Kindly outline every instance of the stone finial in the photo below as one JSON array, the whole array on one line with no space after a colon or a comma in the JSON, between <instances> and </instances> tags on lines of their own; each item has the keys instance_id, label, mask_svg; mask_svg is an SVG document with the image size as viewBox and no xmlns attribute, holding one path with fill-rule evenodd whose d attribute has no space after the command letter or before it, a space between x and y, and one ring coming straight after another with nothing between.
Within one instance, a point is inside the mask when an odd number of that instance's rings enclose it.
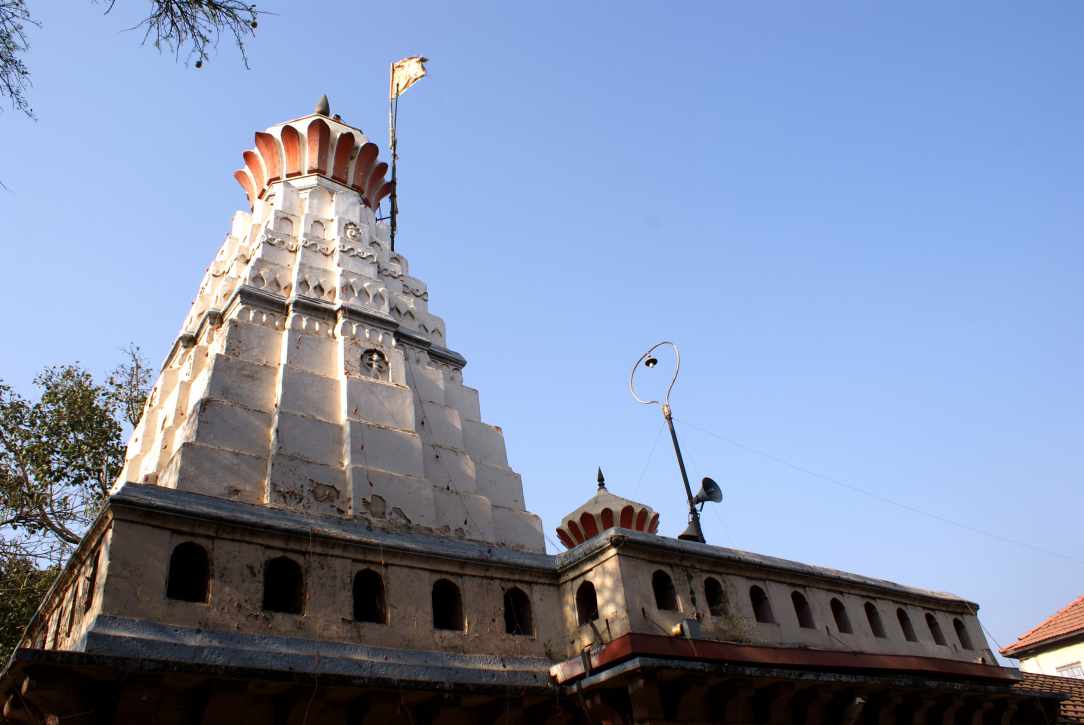
<instances>
[{"instance_id":1,"label":"stone finial","mask_svg":"<svg viewBox=\"0 0 1084 725\"><path fill-rule=\"evenodd\" d=\"M326 94L321 96L314 109L314 113L325 116L329 116L330 112L329 100Z\"/></svg>"},{"instance_id":2,"label":"stone finial","mask_svg":"<svg viewBox=\"0 0 1084 725\"><path fill-rule=\"evenodd\" d=\"M600 466L598 469L597 477L598 489L603 491L605 488L605 479Z\"/></svg>"}]
</instances>

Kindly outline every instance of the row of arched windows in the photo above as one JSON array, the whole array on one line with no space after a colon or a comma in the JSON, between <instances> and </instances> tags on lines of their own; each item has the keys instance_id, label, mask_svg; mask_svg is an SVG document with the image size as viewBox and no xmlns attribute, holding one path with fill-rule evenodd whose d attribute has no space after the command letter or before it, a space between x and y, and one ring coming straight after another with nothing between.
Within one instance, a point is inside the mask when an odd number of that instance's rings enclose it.
<instances>
[{"instance_id":1,"label":"row of arched windows","mask_svg":"<svg viewBox=\"0 0 1084 725\"><path fill-rule=\"evenodd\" d=\"M754 584L749 591L750 602L757 622L771 624L777 623L768 597L763 588ZM792 603L800 628L815 629L816 625L810 605L802 592L796 590L791 593ZM830 608L837 631L844 634L853 634L854 630L845 604L837 596L830 600ZM874 602L868 601L864 604L864 611L869 628L874 637L883 639L888 637L880 612ZM905 639L910 642L919 642L908 612L902 607L897 607L896 614L898 624ZM933 641L938 645L947 646L947 641L936 617L931 612L925 612L925 621ZM974 649L971 639L962 620L955 616L953 624L961 649L968 650ZM704 585L710 604L711 596L710 591L714 588L721 592L719 582L710 576Z\"/></svg>"},{"instance_id":2,"label":"row of arched windows","mask_svg":"<svg viewBox=\"0 0 1084 725\"><path fill-rule=\"evenodd\" d=\"M675 588L671 576L661 569L652 574L652 586L656 609L663 611L678 611L679 607ZM578 624L583 625L598 618L597 594L591 581L584 581L577 590L576 601ZM717 617L726 615L728 610L723 584L716 578L708 576L704 581L705 598L710 614ZM770 600L762 587L754 585L749 588L750 603L757 623L777 624ZM804 593L795 589L791 594L791 601L800 629L817 629L813 612ZM836 629L842 634L853 634L854 630L845 605L838 597L832 597L830 606ZM878 608L873 602L867 601L864 606L867 623L874 637L884 639L888 636ZM918 643L916 631L906 610L900 606L895 613L905 640ZM936 617L928 611L925 615L926 625L936 645L947 646L947 641ZM965 650L973 650L973 644L962 620L957 617L952 619L959 645Z\"/></svg>"},{"instance_id":3,"label":"row of arched windows","mask_svg":"<svg viewBox=\"0 0 1084 725\"><path fill-rule=\"evenodd\" d=\"M170 599L191 602L207 602L209 597L210 561L206 549L195 542L185 542L176 546L171 554L166 595ZM262 607L265 611L292 614L303 614L305 605L305 582L301 565L288 556L278 556L264 562ZM354 621L386 624L388 620L383 576L371 569L362 569L354 575L352 586ZM433 584L431 596L433 629L465 632L466 622L459 586L447 579L439 579ZM503 599L505 631L513 635L533 635L532 607L528 595L516 586L504 591Z\"/></svg>"}]
</instances>

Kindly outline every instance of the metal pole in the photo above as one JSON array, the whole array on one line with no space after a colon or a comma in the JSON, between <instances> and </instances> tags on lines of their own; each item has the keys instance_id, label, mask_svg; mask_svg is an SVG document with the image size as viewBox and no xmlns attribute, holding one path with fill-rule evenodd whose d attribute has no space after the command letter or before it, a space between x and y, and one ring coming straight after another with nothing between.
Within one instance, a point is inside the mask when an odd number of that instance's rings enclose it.
<instances>
[{"instance_id":1,"label":"metal pole","mask_svg":"<svg viewBox=\"0 0 1084 725\"><path fill-rule=\"evenodd\" d=\"M672 412L668 403L663 403L662 411L668 426L687 497L689 508L690 527L679 538L689 540L694 540L702 543L706 543L700 523L699 511L697 511L675 429L672 418Z\"/></svg>"},{"instance_id":2,"label":"metal pole","mask_svg":"<svg viewBox=\"0 0 1084 725\"><path fill-rule=\"evenodd\" d=\"M397 137L396 131L397 117L397 111L399 92L398 86L395 86L393 98L390 105L389 114L389 128L391 159L391 180L392 186L390 198L390 229L391 251L395 250L397 227Z\"/></svg>"}]
</instances>

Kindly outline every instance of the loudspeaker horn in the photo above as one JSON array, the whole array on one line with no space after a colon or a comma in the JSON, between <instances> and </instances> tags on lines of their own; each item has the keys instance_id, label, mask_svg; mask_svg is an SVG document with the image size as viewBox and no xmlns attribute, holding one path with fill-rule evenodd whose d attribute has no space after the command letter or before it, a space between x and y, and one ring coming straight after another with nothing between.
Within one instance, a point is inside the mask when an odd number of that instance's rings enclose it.
<instances>
[{"instance_id":1,"label":"loudspeaker horn","mask_svg":"<svg viewBox=\"0 0 1084 725\"><path fill-rule=\"evenodd\" d=\"M722 492L716 481L706 476L702 481L702 485L701 489L696 495L694 499L694 504L701 505L706 502L720 502L722 499Z\"/></svg>"}]
</instances>

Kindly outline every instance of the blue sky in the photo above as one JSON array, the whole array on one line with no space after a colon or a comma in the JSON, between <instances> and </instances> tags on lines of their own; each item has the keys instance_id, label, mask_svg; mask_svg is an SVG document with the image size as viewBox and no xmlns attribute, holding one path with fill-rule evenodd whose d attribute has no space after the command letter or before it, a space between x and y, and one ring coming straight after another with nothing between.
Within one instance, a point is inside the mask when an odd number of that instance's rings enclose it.
<instances>
[{"instance_id":1,"label":"blue sky","mask_svg":"<svg viewBox=\"0 0 1084 725\"><path fill-rule=\"evenodd\" d=\"M593 492L595 467L602 465L612 491L656 506L666 535L684 529L683 493L658 411L635 405L625 387L629 367L649 344L667 337L681 344L684 368L672 401L692 476L719 480L727 498L704 514L708 541L952 592L977 600L986 626L1003 645L1084 591L1081 527L1084 415L1084 347L1080 335L1082 251L1082 5L1068 2L872 3L442 3L268 2L246 69L227 45L199 72L141 45L131 26L146 3L122 1L111 16L92 3L31 1L42 28L31 33L35 121L4 111L0 204L7 275L0 299L8 313L0 376L25 391L41 366L77 359L97 372L110 368L130 340L161 361L243 195L231 177L256 130L305 113L327 92L333 109L384 146L388 62L417 52L431 57L431 75L402 98L400 113L401 250L431 289L431 309L447 320L450 345L468 357L467 382L481 389L484 418L504 428L512 465L524 475L528 503L551 529ZM1055 553L1002 542L890 505L779 463L776 458L917 508Z\"/></svg>"}]
</instances>

